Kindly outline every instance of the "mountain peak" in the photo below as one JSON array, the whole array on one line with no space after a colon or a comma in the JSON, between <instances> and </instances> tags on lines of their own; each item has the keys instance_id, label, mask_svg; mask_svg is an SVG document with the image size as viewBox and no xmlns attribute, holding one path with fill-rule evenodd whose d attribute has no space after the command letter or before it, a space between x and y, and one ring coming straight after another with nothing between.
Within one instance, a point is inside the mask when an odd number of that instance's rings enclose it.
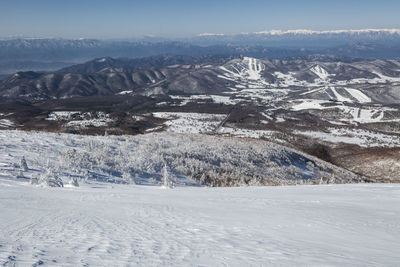
<instances>
[{"instance_id":1,"label":"mountain peak","mask_svg":"<svg viewBox=\"0 0 400 267\"><path fill-rule=\"evenodd\" d=\"M288 30L284 31L280 30L269 30L257 32L254 32L254 34L267 35L316 35L339 34L352 34L354 35L361 34L382 33L396 35L400 35L400 29L364 29L354 30L350 29L346 30L323 30L319 31L317 30L301 29L298 29L294 30Z\"/></svg>"}]
</instances>

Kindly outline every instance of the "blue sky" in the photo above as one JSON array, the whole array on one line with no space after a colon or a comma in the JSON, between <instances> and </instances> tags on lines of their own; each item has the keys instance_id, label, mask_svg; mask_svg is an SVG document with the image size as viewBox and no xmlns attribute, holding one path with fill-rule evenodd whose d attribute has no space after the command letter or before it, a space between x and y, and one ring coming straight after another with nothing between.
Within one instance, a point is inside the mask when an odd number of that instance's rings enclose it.
<instances>
[{"instance_id":1,"label":"blue sky","mask_svg":"<svg viewBox=\"0 0 400 267\"><path fill-rule=\"evenodd\" d=\"M115 0L0 0L0 36L54 37L77 38L81 37L98 38L121 38L140 37L148 34L165 37L180 37L191 36L206 32L231 34L235 33L279 29L283 30L296 29L328 30L337 29L388 28L400 28L400 0L394 0L294 0L274 0L270 1L250 0L246 1L226 0L215 1L208 0L188 1L174 0L145 0L139 1Z\"/></svg>"}]
</instances>

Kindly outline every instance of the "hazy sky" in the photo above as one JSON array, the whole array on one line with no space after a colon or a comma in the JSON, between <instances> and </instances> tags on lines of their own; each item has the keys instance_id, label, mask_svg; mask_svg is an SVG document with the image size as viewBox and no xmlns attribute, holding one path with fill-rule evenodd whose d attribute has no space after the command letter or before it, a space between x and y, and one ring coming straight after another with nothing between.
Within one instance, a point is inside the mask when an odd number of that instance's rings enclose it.
<instances>
[{"instance_id":1,"label":"hazy sky","mask_svg":"<svg viewBox=\"0 0 400 267\"><path fill-rule=\"evenodd\" d=\"M382 28L400 28L400 0L273 0L269 1L253 0L199 0L195 1L167 0L145 0L139 1L115 0L0 0L0 37L18 36L33 37L54 37L77 38L81 37L98 38L121 38L140 37L146 35L153 35L167 37L179 37L196 35L203 32L220 33L231 33L250 32L277 29L285 30L292 29L307 29L320 30L343 29Z\"/></svg>"}]
</instances>

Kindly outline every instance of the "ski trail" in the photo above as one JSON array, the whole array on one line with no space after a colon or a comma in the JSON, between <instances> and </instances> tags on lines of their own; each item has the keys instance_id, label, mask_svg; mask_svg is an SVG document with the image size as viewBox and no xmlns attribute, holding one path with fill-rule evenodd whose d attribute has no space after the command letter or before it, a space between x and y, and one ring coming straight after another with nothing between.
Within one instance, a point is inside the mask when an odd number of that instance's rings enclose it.
<instances>
[{"instance_id":1,"label":"ski trail","mask_svg":"<svg viewBox=\"0 0 400 267\"><path fill-rule=\"evenodd\" d=\"M360 103L367 103L372 101L371 98L366 95L359 90L350 88L345 88L346 91L354 98Z\"/></svg>"},{"instance_id":2,"label":"ski trail","mask_svg":"<svg viewBox=\"0 0 400 267\"><path fill-rule=\"evenodd\" d=\"M344 97L337 92L335 88L336 87L330 87L330 89L333 93L337 101L344 102L354 102L351 99Z\"/></svg>"}]
</instances>

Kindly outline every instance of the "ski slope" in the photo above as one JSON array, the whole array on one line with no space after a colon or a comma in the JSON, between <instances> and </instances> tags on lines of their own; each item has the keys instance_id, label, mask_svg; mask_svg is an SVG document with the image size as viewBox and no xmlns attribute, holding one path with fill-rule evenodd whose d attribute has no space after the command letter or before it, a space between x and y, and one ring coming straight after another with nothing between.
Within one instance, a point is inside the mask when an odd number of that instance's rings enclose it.
<instances>
[{"instance_id":1,"label":"ski slope","mask_svg":"<svg viewBox=\"0 0 400 267\"><path fill-rule=\"evenodd\" d=\"M115 185L97 183L85 184L77 188L50 188L34 187L21 181L0 179L0 263L4 266L27 266L37 265L50 266L397 266L400 261L400 185L375 184L274 187L208 188L200 187L181 187L173 189L163 189L157 186Z\"/></svg>"}]
</instances>

